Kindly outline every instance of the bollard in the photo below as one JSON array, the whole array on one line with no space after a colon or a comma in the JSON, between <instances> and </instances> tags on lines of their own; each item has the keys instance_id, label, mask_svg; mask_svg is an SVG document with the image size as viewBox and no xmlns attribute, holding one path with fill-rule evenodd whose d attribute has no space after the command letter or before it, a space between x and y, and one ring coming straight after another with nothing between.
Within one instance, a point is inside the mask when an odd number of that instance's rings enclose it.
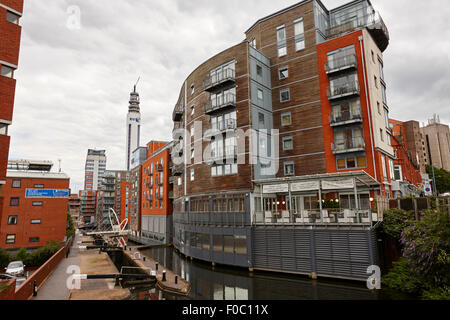
<instances>
[{"instance_id":1,"label":"bollard","mask_svg":"<svg viewBox=\"0 0 450 320\"><path fill-rule=\"evenodd\" d=\"M155 269L158 270L158 263L155 264Z\"/></svg>"},{"instance_id":2,"label":"bollard","mask_svg":"<svg viewBox=\"0 0 450 320\"><path fill-rule=\"evenodd\" d=\"M37 284L36 280L34 280L33 285L33 296L37 296Z\"/></svg>"},{"instance_id":3,"label":"bollard","mask_svg":"<svg viewBox=\"0 0 450 320\"><path fill-rule=\"evenodd\" d=\"M175 284L179 283L178 282L178 277L176 274L175 279Z\"/></svg>"},{"instance_id":4,"label":"bollard","mask_svg":"<svg viewBox=\"0 0 450 320\"><path fill-rule=\"evenodd\" d=\"M167 271L163 270L162 275L162 281L165 282L166 280L166 272Z\"/></svg>"}]
</instances>

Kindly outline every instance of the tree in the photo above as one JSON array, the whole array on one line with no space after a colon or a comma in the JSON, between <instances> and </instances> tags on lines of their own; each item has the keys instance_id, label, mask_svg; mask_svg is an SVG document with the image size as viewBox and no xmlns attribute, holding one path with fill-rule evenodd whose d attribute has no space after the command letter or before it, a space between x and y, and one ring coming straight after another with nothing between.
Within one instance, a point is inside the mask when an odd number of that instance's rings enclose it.
<instances>
[{"instance_id":1,"label":"tree","mask_svg":"<svg viewBox=\"0 0 450 320\"><path fill-rule=\"evenodd\" d=\"M67 238L71 238L70 237L75 235L75 229L74 225L73 220L70 213L68 211L67 215L67 219L66 234Z\"/></svg>"},{"instance_id":2,"label":"tree","mask_svg":"<svg viewBox=\"0 0 450 320\"><path fill-rule=\"evenodd\" d=\"M450 191L450 172L447 171L443 169L441 169L434 167L435 179L436 187L438 191L439 194L445 193ZM433 178L432 168L430 165L426 165L426 170L428 174L431 179Z\"/></svg>"},{"instance_id":3,"label":"tree","mask_svg":"<svg viewBox=\"0 0 450 320\"><path fill-rule=\"evenodd\" d=\"M11 257L9 253L6 251L0 248L0 268L6 268L11 261Z\"/></svg>"}]
</instances>

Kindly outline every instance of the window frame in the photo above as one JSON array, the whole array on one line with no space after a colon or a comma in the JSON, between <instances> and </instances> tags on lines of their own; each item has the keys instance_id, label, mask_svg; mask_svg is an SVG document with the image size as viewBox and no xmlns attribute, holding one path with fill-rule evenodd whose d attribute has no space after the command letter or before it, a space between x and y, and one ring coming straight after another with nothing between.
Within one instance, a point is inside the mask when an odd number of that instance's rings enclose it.
<instances>
[{"instance_id":1,"label":"window frame","mask_svg":"<svg viewBox=\"0 0 450 320\"><path fill-rule=\"evenodd\" d=\"M261 65L257 64L256 65L256 72L257 76L263 77L263 69ZM257 71L260 70L260 73Z\"/></svg>"},{"instance_id":2,"label":"window frame","mask_svg":"<svg viewBox=\"0 0 450 320\"><path fill-rule=\"evenodd\" d=\"M295 176L295 165L294 161L287 161L283 163L284 175L285 176ZM286 169L288 166L292 166L292 173L290 174L288 174Z\"/></svg>"},{"instance_id":3,"label":"window frame","mask_svg":"<svg viewBox=\"0 0 450 320\"><path fill-rule=\"evenodd\" d=\"M5 243L8 244L15 244L16 242L16 234L7 234L5 239ZM9 237L12 236L14 237L14 239L11 243L11 240L8 240L8 236Z\"/></svg>"},{"instance_id":4,"label":"window frame","mask_svg":"<svg viewBox=\"0 0 450 320\"><path fill-rule=\"evenodd\" d=\"M290 101L290 88L284 88L286 89L281 89L280 92L280 103L285 103ZM283 93L287 93L286 92L288 93L288 98L289 99L285 100L282 99Z\"/></svg>"},{"instance_id":5,"label":"window frame","mask_svg":"<svg viewBox=\"0 0 450 320\"><path fill-rule=\"evenodd\" d=\"M283 151L292 151L294 149L293 142L293 136L285 136L287 137L282 137L282 141ZM285 142L286 142L289 141L291 142L291 147L290 149L286 149L285 146Z\"/></svg>"},{"instance_id":6,"label":"window frame","mask_svg":"<svg viewBox=\"0 0 450 320\"><path fill-rule=\"evenodd\" d=\"M292 116L291 112L286 112L281 114L281 126L283 127L287 126L291 126L292 124ZM284 124L283 120L287 115L289 118L289 124Z\"/></svg>"},{"instance_id":7,"label":"window frame","mask_svg":"<svg viewBox=\"0 0 450 320\"><path fill-rule=\"evenodd\" d=\"M9 206L12 207L19 207L20 205L20 198L16 197L11 197L10 200ZM17 205L12 205L13 198L14 200L17 199Z\"/></svg>"},{"instance_id":8,"label":"window frame","mask_svg":"<svg viewBox=\"0 0 450 320\"><path fill-rule=\"evenodd\" d=\"M288 78L289 76L289 68L288 66L284 66L279 68L278 67L278 72L279 80L283 80ZM287 71L287 75L284 77L282 77L282 71Z\"/></svg>"},{"instance_id":9,"label":"window frame","mask_svg":"<svg viewBox=\"0 0 450 320\"><path fill-rule=\"evenodd\" d=\"M258 88L257 89L257 100L260 101L264 101L264 91L262 89ZM260 92L261 94L261 99L260 96Z\"/></svg>"},{"instance_id":10,"label":"window frame","mask_svg":"<svg viewBox=\"0 0 450 320\"><path fill-rule=\"evenodd\" d=\"M12 188L21 188L21 179L13 179L12 182ZM16 184L18 181L18 186L15 186L15 182Z\"/></svg>"},{"instance_id":11,"label":"window frame","mask_svg":"<svg viewBox=\"0 0 450 320\"><path fill-rule=\"evenodd\" d=\"M10 215L12 216L8 216L7 226L8 225L17 225L18 223L18 216L16 215ZM15 218L15 222L13 223L12 224L10 220L11 218Z\"/></svg>"}]
</instances>

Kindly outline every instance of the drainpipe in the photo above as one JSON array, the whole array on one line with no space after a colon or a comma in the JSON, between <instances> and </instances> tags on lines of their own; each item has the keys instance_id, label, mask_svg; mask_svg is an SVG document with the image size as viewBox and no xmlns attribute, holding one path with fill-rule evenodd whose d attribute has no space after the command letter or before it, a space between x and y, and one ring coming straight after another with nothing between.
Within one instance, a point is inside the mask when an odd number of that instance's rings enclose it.
<instances>
[{"instance_id":1,"label":"drainpipe","mask_svg":"<svg viewBox=\"0 0 450 320\"><path fill-rule=\"evenodd\" d=\"M375 161L374 144L373 134L372 129L372 125L371 114L369 108L369 103L367 86L366 73L365 63L362 40L363 40L362 36L361 35L358 39L360 43L361 56L363 71L364 81L364 85L366 100L366 106L369 119L369 124L372 154L375 179L377 182L377 173Z\"/></svg>"}]
</instances>

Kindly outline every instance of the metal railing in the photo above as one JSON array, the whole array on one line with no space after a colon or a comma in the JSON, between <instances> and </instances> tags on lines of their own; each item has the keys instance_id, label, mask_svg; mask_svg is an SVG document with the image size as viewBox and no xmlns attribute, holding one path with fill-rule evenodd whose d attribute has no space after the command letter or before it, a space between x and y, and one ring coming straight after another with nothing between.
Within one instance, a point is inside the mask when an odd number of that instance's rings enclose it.
<instances>
[{"instance_id":1,"label":"metal railing","mask_svg":"<svg viewBox=\"0 0 450 320\"><path fill-rule=\"evenodd\" d=\"M330 88L327 89L328 98L331 99L339 98L340 97L347 96L355 94L360 94L360 89L358 81L351 81L339 84L332 89Z\"/></svg>"},{"instance_id":2,"label":"metal railing","mask_svg":"<svg viewBox=\"0 0 450 320\"><path fill-rule=\"evenodd\" d=\"M354 122L357 120L362 121L362 115L360 114L353 114L350 112L341 112L337 114L334 113L330 114L329 118L331 126L332 125L334 125L347 122L347 121L351 121Z\"/></svg>"},{"instance_id":3,"label":"metal railing","mask_svg":"<svg viewBox=\"0 0 450 320\"><path fill-rule=\"evenodd\" d=\"M235 119L228 119L225 121L221 121L216 124L216 125L205 131L205 136L212 136L218 134L224 133L230 130L234 130L237 128L237 124Z\"/></svg>"},{"instance_id":4,"label":"metal railing","mask_svg":"<svg viewBox=\"0 0 450 320\"><path fill-rule=\"evenodd\" d=\"M340 70L346 68L352 67L356 68L357 66L357 62L356 55L352 54L346 56L340 57L331 61L328 61L325 65L325 69L327 73L329 73Z\"/></svg>"},{"instance_id":5,"label":"metal railing","mask_svg":"<svg viewBox=\"0 0 450 320\"><path fill-rule=\"evenodd\" d=\"M174 214L173 219L174 223L192 224L214 226L212 225L223 226L242 226L251 224L250 215L243 212L217 212L205 213L201 212L197 213L190 212L188 213L182 213Z\"/></svg>"},{"instance_id":6,"label":"metal railing","mask_svg":"<svg viewBox=\"0 0 450 320\"><path fill-rule=\"evenodd\" d=\"M218 150L212 150L210 156L211 154L210 160L213 161L217 161L225 159L229 159L237 157L237 146L226 146L224 150L220 149L220 151Z\"/></svg>"},{"instance_id":7,"label":"metal railing","mask_svg":"<svg viewBox=\"0 0 450 320\"><path fill-rule=\"evenodd\" d=\"M217 72L211 76L211 75L206 78L203 82L203 86L204 90L208 90L225 83L230 81L234 82L235 80L235 71L232 69L224 69L224 70Z\"/></svg>"},{"instance_id":8,"label":"metal railing","mask_svg":"<svg viewBox=\"0 0 450 320\"><path fill-rule=\"evenodd\" d=\"M339 35L353 30L359 28L366 27L370 27L378 25L381 29L385 35L388 40L389 38L389 32L383 20L378 12L374 12L340 24L329 28L326 30L326 34L327 38L334 37Z\"/></svg>"},{"instance_id":9,"label":"metal railing","mask_svg":"<svg viewBox=\"0 0 450 320\"><path fill-rule=\"evenodd\" d=\"M233 106L234 108L236 105L236 95L230 92L223 95L219 95L216 99L211 101L211 100L204 104L204 112L207 113L207 114L225 107Z\"/></svg>"},{"instance_id":10,"label":"metal railing","mask_svg":"<svg viewBox=\"0 0 450 320\"><path fill-rule=\"evenodd\" d=\"M253 212L253 224L301 224L342 224L346 225L353 224L365 224L370 225L373 223L378 222L378 214L370 209L362 209L358 210L354 209L323 209L321 214L320 209L314 209L312 210L304 210L301 212L293 212L292 214L288 211L277 211Z\"/></svg>"},{"instance_id":11,"label":"metal railing","mask_svg":"<svg viewBox=\"0 0 450 320\"><path fill-rule=\"evenodd\" d=\"M345 139L341 141L333 142L331 148L333 152L346 152L350 150L359 149L365 149L365 142L364 138L360 137L360 138Z\"/></svg>"}]
</instances>

